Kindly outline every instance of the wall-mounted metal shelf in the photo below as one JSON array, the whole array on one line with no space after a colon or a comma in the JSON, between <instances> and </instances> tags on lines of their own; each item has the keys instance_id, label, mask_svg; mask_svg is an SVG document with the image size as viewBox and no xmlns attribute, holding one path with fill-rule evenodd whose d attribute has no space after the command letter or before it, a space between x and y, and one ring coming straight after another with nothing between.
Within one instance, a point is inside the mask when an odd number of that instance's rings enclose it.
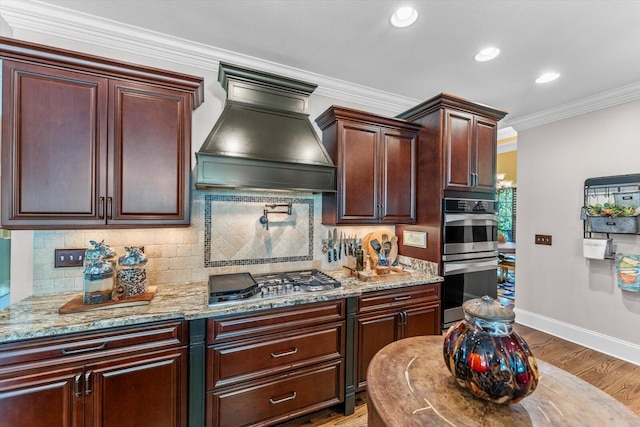
<instances>
[{"instance_id":1,"label":"wall-mounted metal shelf","mask_svg":"<svg viewBox=\"0 0 640 427\"><path fill-rule=\"evenodd\" d=\"M633 206L637 208L640 204L640 174L630 174L625 175L590 178L585 180L584 189L584 204L581 215L583 222L583 238L588 239L613 239L610 235L623 234L640 234L640 216L596 216L588 214L589 206L602 205L606 203L622 206ZM614 259L615 253L608 251L605 259Z\"/></svg>"}]
</instances>

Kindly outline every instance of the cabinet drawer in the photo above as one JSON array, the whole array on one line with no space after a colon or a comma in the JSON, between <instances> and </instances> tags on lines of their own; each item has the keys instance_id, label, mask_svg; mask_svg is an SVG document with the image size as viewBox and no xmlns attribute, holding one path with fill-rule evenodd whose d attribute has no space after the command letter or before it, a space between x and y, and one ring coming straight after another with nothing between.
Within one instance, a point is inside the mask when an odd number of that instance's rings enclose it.
<instances>
[{"instance_id":1,"label":"cabinet drawer","mask_svg":"<svg viewBox=\"0 0 640 427\"><path fill-rule=\"evenodd\" d=\"M248 315L244 314L211 319L207 320L207 344L232 339L241 339L246 337L263 336L271 333L293 331L305 327L344 320L345 316L344 299L319 303L305 304L298 306L267 310Z\"/></svg>"},{"instance_id":2,"label":"cabinet drawer","mask_svg":"<svg viewBox=\"0 0 640 427\"><path fill-rule=\"evenodd\" d=\"M269 381L249 383L240 387L228 388L222 391L208 392L206 405L208 425L225 427L251 425L265 425L283 421L313 411L340 403L344 400L343 389L344 368L341 360L319 366L276 377L271 377Z\"/></svg>"},{"instance_id":3,"label":"cabinet drawer","mask_svg":"<svg viewBox=\"0 0 640 427\"><path fill-rule=\"evenodd\" d=\"M213 346L209 347L207 351L207 373L207 389L223 386L241 380L255 379L255 378L334 359L344 356L344 322L307 329L295 333L281 334L260 339L248 340Z\"/></svg>"},{"instance_id":4,"label":"cabinet drawer","mask_svg":"<svg viewBox=\"0 0 640 427\"><path fill-rule=\"evenodd\" d=\"M18 363L34 362L39 360L61 358L72 360L89 358L97 356L106 357L113 353L120 354L124 351L148 350L174 347L184 345L188 342L188 325L186 321L180 320L172 320L98 330L90 332L67 334L54 337L38 338L21 341L10 342L0 345L0 367Z\"/></svg>"},{"instance_id":5,"label":"cabinet drawer","mask_svg":"<svg viewBox=\"0 0 640 427\"><path fill-rule=\"evenodd\" d=\"M405 306L409 304L422 303L426 301L440 301L440 283L434 283L397 289L393 290L367 293L358 298L357 313L363 313L387 308L400 307Z\"/></svg>"}]
</instances>

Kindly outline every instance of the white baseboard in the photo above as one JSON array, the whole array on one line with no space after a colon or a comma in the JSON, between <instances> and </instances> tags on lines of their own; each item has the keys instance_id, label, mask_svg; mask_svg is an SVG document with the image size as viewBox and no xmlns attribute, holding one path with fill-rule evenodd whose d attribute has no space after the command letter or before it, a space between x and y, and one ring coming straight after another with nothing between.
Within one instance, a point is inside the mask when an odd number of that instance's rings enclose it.
<instances>
[{"instance_id":1,"label":"white baseboard","mask_svg":"<svg viewBox=\"0 0 640 427\"><path fill-rule=\"evenodd\" d=\"M640 366L640 346L635 344L598 333L534 313L519 309L517 307L513 309L516 314L516 323L536 329L549 334L583 346L625 361Z\"/></svg>"}]
</instances>

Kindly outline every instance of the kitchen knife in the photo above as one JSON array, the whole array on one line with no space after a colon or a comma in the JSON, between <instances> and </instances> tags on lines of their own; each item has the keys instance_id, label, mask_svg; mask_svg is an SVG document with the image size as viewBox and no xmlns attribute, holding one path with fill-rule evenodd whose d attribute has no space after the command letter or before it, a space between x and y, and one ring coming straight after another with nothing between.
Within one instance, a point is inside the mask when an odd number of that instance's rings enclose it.
<instances>
[{"instance_id":1,"label":"kitchen knife","mask_svg":"<svg viewBox=\"0 0 640 427\"><path fill-rule=\"evenodd\" d=\"M340 236L338 250L338 259L341 259L343 247L343 232L340 232Z\"/></svg>"},{"instance_id":2,"label":"kitchen knife","mask_svg":"<svg viewBox=\"0 0 640 427\"><path fill-rule=\"evenodd\" d=\"M350 254L350 248L349 250L350 242L350 238L351 237L347 236L345 242L344 250L345 252L345 258L349 256Z\"/></svg>"},{"instance_id":3,"label":"kitchen knife","mask_svg":"<svg viewBox=\"0 0 640 427\"><path fill-rule=\"evenodd\" d=\"M328 261L331 262L332 258L333 245L333 241L331 231L332 230L328 230L328 241L329 251L327 252L328 254Z\"/></svg>"},{"instance_id":4,"label":"kitchen knife","mask_svg":"<svg viewBox=\"0 0 640 427\"><path fill-rule=\"evenodd\" d=\"M333 240L337 246L337 231L334 227L333 232ZM332 246L333 248L333 260L336 261L337 261L337 252L336 248Z\"/></svg>"}]
</instances>

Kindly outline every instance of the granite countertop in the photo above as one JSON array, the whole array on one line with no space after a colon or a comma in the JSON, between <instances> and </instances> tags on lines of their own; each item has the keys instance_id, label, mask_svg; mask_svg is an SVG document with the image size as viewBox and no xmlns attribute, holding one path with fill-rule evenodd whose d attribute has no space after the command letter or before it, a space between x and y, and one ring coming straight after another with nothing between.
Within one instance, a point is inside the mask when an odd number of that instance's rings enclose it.
<instances>
[{"instance_id":1,"label":"granite countertop","mask_svg":"<svg viewBox=\"0 0 640 427\"><path fill-rule=\"evenodd\" d=\"M443 281L442 277L415 270L410 275L382 281L365 282L351 276L348 270L324 271L341 282L342 286L334 290L299 294L294 296L261 300L238 301L219 304L213 307L208 306L207 282L159 285L155 297L148 305L128 307L118 307L68 314L59 314L58 309L79 294L69 293L46 296L33 296L0 311L0 342L4 342L39 337L56 335L172 319L185 319L189 320L221 316L238 313L245 313L254 311L357 296L367 292L405 287Z\"/></svg>"}]
</instances>

